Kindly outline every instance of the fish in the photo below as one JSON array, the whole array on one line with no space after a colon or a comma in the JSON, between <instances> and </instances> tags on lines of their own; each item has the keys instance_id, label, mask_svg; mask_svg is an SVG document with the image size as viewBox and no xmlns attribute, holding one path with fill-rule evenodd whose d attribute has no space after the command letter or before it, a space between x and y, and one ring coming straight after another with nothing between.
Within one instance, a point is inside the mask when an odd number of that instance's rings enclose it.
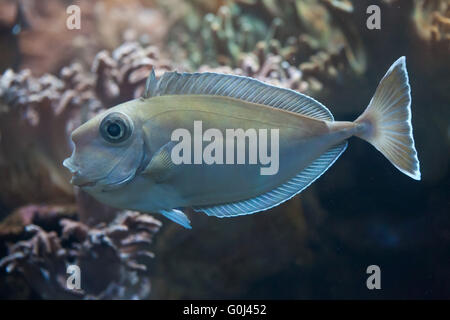
<instances>
[{"instance_id":1,"label":"fish","mask_svg":"<svg viewBox=\"0 0 450 320\"><path fill-rule=\"evenodd\" d=\"M353 121L335 121L330 111L322 104L313 98L295 91L270 85L249 77L212 73L189 73L167 72L157 79L153 69L150 73L142 96L110 108L87 121L72 132L73 152L62 164L72 172L71 182L104 204L117 208L160 214L186 228L191 228L190 220L184 211L188 209L221 218L252 214L270 209L294 197L318 179L345 152L350 137L358 137L368 142L384 155L401 172L416 180L421 180L420 166L413 138L411 119L411 93L404 55L393 63L379 83L372 98L363 113ZM255 153L262 161L249 161L254 148L250 142L259 137L257 147L266 146L265 153ZM268 174L261 174L269 153L277 163ZM245 143L240 145L236 135L228 135L229 130L239 130ZM196 150L210 155L214 159L198 159ZM194 141L189 150L187 138L177 133L190 134ZM240 161L236 160L239 152L245 157ZM223 161L218 155L237 161Z\"/></svg>"}]
</instances>

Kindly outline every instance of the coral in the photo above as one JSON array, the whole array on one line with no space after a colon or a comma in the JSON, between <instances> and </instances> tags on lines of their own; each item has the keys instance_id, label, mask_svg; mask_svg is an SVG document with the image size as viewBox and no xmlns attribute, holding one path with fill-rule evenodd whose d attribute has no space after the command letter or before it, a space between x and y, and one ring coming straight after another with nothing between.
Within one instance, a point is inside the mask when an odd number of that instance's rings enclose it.
<instances>
[{"instance_id":1,"label":"coral","mask_svg":"<svg viewBox=\"0 0 450 320\"><path fill-rule=\"evenodd\" d=\"M227 66L212 67L207 65L203 65L198 68L200 72L208 71L241 75L252 77L265 82L315 96L322 94L325 89L326 85L336 82L339 75L345 74L345 71L349 65L343 49L333 53L329 53L321 51L314 55L311 55L309 61L302 63L297 67L288 61L291 59L285 59L280 51L282 48L275 46L272 47L270 52L266 52L266 46L264 42L259 42L254 52L242 54L238 62L237 67L233 69ZM307 42L300 44L299 43L304 40L300 39L295 43L302 46L307 46Z\"/></svg>"},{"instance_id":2,"label":"coral","mask_svg":"<svg viewBox=\"0 0 450 320\"><path fill-rule=\"evenodd\" d=\"M0 238L2 241L0 245L0 255L3 256L6 251L6 247L4 247L8 241L18 239L24 236L24 227L30 224L36 224L47 230L52 229L58 229L59 221L63 218L77 219L77 206L72 204L70 205L28 205L14 210L8 217L4 219L0 225Z\"/></svg>"},{"instance_id":3,"label":"coral","mask_svg":"<svg viewBox=\"0 0 450 320\"><path fill-rule=\"evenodd\" d=\"M202 64L207 64L212 66L223 65L236 66L240 58L242 53L251 52L255 47L258 41L264 40L269 41L273 38L274 33L280 21L277 19L269 26L265 24L263 20L255 16L242 11L239 5L231 1L224 5L218 7L216 13L210 12L206 13L198 12L197 9L186 5L181 19L178 19L171 31L171 36L175 41L170 49L175 57L179 56L187 58L190 68L196 68Z\"/></svg>"},{"instance_id":4,"label":"coral","mask_svg":"<svg viewBox=\"0 0 450 320\"><path fill-rule=\"evenodd\" d=\"M232 74L252 77L265 82L303 92L307 91L309 87L308 82L304 81L301 70L291 65L279 55L272 54L264 55L260 55L260 59L258 59L258 54L251 53L243 55L239 62L238 67L233 69L229 67L225 66L211 67L207 65L203 65L199 67L199 72L215 72Z\"/></svg>"},{"instance_id":5,"label":"coral","mask_svg":"<svg viewBox=\"0 0 450 320\"><path fill-rule=\"evenodd\" d=\"M366 68L366 56L364 47L358 32L352 2L324 0L292 1L268 0L261 1L250 0L230 1L218 7L215 12L194 11L189 5L176 9L185 13L171 29L171 50L173 55L190 62L186 69L225 71L255 77L261 80L317 96L324 95L323 88L343 81L342 76L355 78L363 74Z\"/></svg>"},{"instance_id":6,"label":"coral","mask_svg":"<svg viewBox=\"0 0 450 320\"><path fill-rule=\"evenodd\" d=\"M14 30L19 53L21 68L31 69L34 75L41 75L48 72L56 73L64 66L75 60L85 66L90 64L97 52L103 49L111 50L117 47L125 40L131 40L138 41L145 45L150 43L159 44L165 38L168 28L163 14L159 11L152 8L150 1L132 0L126 2L102 0L98 1L80 0L74 3L80 8L80 29L69 29L66 25L69 14L66 10L72 4L57 0L48 0L45 6L41 6L41 1L34 0L22 1L10 1L1 4L0 24L4 23L8 28L12 27L14 17L21 11L21 21Z\"/></svg>"},{"instance_id":7,"label":"coral","mask_svg":"<svg viewBox=\"0 0 450 320\"><path fill-rule=\"evenodd\" d=\"M1 200L5 205L12 206L28 202L39 202L59 198L68 200L72 193L72 188L67 181L71 177L59 164L70 152L66 131L75 111L79 110L90 97L82 80L73 78L59 79L54 76L46 74L39 78L33 77L27 69L18 73L8 70L0 77L0 130L1 134L0 147L0 171L1 181L0 186ZM75 87L73 81L78 81Z\"/></svg>"},{"instance_id":8,"label":"coral","mask_svg":"<svg viewBox=\"0 0 450 320\"><path fill-rule=\"evenodd\" d=\"M122 102L141 96L143 91L145 82L151 69L155 68L158 76L172 68L168 61L161 56L159 49L155 46L142 47L138 42L126 42L113 51L111 55L106 51L102 51L97 54L92 66L92 71L95 77L95 91L97 96L105 107L109 107Z\"/></svg>"},{"instance_id":9,"label":"coral","mask_svg":"<svg viewBox=\"0 0 450 320\"><path fill-rule=\"evenodd\" d=\"M436 78L435 84L438 88L439 93L449 99L450 95L447 83L437 79L446 78L450 69L450 65L447 63L450 50L450 2L439 0L434 1L416 0L414 4L412 19L414 26L413 44L415 47L414 53L421 56L418 58L422 63L421 68L432 76ZM443 126L449 126L446 122Z\"/></svg>"},{"instance_id":10,"label":"coral","mask_svg":"<svg viewBox=\"0 0 450 320\"><path fill-rule=\"evenodd\" d=\"M33 206L20 209L19 213L32 212L41 219L33 219L34 223L41 224L29 224L25 226L24 233L26 238L8 246L8 255L0 260L0 278L8 277L8 282L11 287L16 283L26 283L28 287L25 291L29 294L37 294L40 298L61 299L142 299L147 298L150 292L150 281L148 271L148 265L154 255L150 250L153 237L158 231L161 225L159 221L147 215L134 212L123 212L111 223L107 225L103 224L93 227L55 213L55 208L50 208ZM69 265L77 265L81 271L81 288L72 290L67 288L66 284L68 276L66 270ZM8 288L13 291L19 288Z\"/></svg>"},{"instance_id":11,"label":"coral","mask_svg":"<svg viewBox=\"0 0 450 320\"><path fill-rule=\"evenodd\" d=\"M449 52L450 48L450 4L446 1L439 1L419 0L415 2L413 18L418 35L424 40L430 42L430 45L439 47L447 53Z\"/></svg>"}]
</instances>

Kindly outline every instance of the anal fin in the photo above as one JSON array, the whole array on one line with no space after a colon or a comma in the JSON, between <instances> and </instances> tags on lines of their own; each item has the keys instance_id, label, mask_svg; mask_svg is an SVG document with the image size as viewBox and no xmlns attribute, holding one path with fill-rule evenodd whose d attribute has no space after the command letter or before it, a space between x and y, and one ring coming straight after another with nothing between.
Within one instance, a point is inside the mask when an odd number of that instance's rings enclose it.
<instances>
[{"instance_id":1,"label":"anal fin","mask_svg":"<svg viewBox=\"0 0 450 320\"><path fill-rule=\"evenodd\" d=\"M346 141L329 149L298 174L287 182L276 188L257 197L241 201L211 206L201 206L192 208L198 212L203 212L210 216L223 217L229 217L242 215L246 215L269 209L278 205L290 199L305 189L325 172L339 157L345 150L347 146Z\"/></svg>"}]
</instances>

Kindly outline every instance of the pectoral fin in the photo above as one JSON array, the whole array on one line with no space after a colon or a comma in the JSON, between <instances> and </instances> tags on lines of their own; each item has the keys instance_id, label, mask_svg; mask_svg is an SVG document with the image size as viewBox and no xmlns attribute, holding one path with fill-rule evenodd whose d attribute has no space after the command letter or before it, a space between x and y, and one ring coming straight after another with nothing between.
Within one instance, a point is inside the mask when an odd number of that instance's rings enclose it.
<instances>
[{"instance_id":1,"label":"pectoral fin","mask_svg":"<svg viewBox=\"0 0 450 320\"><path fill-rule=\"evenodd\" d=\"M141 173L152 178L155 182L160 183L167 180L176 173L178 166L173 163L171 157L171 152L174 142L169 142L160 148L154 155L147 166Z\"/></svg>"}]
</instances>

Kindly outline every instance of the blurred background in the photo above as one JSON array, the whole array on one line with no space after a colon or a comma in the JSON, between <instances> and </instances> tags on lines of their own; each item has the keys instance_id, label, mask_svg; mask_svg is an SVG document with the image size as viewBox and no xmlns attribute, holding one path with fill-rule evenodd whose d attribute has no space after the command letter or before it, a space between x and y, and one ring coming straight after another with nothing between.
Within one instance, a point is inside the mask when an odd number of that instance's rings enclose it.
<instances>
[{"instance_id":1,"label":"blurred background","mask_svg":"<svg viewBox=\"0 0 450 320\"><path fill-rule=\"evenodd\" d=\"M417 299L450 298L450 182L449 178L450 124L450 5L447 0L130 0L73 1L57 0L0 0L0 225L0 299L254 299ZM167 70L190 71L211 71L244 75L311 95L328 107L339 121L355 119L366 107L379 81L391 64L403 54L406 58L412 92L412 119L417 150L421 161L422 181L415 181L397 171L379 152L361 140L351 139L348 149L331 169L300 195L278 207L255 215L224 220L188 211L194 229L187 230L159 216L112 209L98 203L69 184L70 174L62 165L62 160L71 154L70 131L100 111L141 95L148 72L154 67L159 78ZM81 289L66 289L67 265L77 264L81 270ZM370 264L381 267L381 290L368 290L366 269ZM374 4L380 8L381 29L369 29L367 7ZM72 29L79 11L79 28Z\"/></svg>"}]
</instances>

